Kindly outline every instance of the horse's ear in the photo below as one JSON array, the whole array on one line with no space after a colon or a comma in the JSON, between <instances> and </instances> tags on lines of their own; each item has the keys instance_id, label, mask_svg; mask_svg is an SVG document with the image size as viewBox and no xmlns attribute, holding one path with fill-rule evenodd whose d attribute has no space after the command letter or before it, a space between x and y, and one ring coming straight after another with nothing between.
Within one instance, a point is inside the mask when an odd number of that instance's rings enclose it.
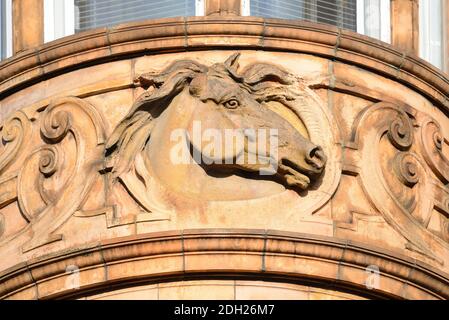
<instances>
[{"instance_id":1,"label":"horse's ear","mask_svg":"<svg viewBox=\"0 0 449 320\"><path fill-rule=\"evenodd\" d=\"M292 83L292 81L287 71L275 65L261 63L250 65L243 71L243 76L247 84L251 85L255 85L262 82L269 81L276 82L284 85L288 85Z\"/></svg>"},{"instance_id":2,"label":"horse's ear","mask_svg":"<svg viewBox=\"0 0 449 320\"><path fill-rule=\"evenodd\" d=\"M224 65L233 70L237 70L238 68L238 60L241 54L239 52L232 54L224 63Z\"/></svg>"}]
</instances>

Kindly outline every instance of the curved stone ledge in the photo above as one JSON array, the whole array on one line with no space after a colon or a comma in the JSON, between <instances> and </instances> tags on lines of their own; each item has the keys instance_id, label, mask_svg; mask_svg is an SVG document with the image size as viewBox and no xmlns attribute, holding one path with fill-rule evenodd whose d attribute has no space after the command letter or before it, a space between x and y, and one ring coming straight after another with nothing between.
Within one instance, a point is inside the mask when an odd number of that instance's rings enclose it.
<instances>
[{"instance_id":1,"label":"curved stone ledge","mask_svg":"<svg viewBox=\"0 0 449 320\"><path fill-rule=\"evenodd\" d=\"M214 48L231 49L243 48L300 52L323 56L366 68L410 86L430 99L445 112L449 113L449 80L446 75L428 63L412 55L408 55L387 44L362 35L330 26L306 22L275 19L265 19L254 17L192 17L188 18L171 18L124 24L111 28L97 29L60 39L46 44L34 50L28 50L0 63L0 97L4 97L17 90L46 78L52 77L63 72L111 60L138 55L195 50L209 50Z\"/></svg>"},{"instance_id":2,"label":"curved stone ledge","mask_svg":"<svg viewBox=\"0 0 449 320\"><path fill-rule=\"evenodd\" d=\"M21 299L39 299L65 297L80 297L90 293L94 293L115 284L149 281L168 281L172 278L181 277L197 279L215 278L263 276L264 280L284 278L291 280L324 283L333 288L343 288L368 295L365 285L367 277L366 267L376 265L380 271L379 288L371 290L371 297L386 298L421 299L449 299L449 276L427 265L386 250L334 238L268 230L204 229L171 232L152 233L103 241L94 245L68 250L22 263L0 274L0 298ZM67 266L76 266L79 271L80 285L79 290L67 289L67 282L71 275Z\"/></svg>"}]
</instances>

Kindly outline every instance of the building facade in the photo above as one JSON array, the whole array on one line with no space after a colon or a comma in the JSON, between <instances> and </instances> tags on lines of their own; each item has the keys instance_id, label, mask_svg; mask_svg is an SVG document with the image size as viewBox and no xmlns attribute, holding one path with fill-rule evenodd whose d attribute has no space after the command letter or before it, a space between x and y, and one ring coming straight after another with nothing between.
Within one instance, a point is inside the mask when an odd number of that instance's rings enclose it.
<instances>
[{"instance_id":1,"label":"building facade","mask_svg":"<svg viewBox=\"0 0 449 320\"><path fill-rule=\"evenodd\" d=\"M0 299L449 299L449 2L445 0L276 0L203 0L137 1L91 0L1 0L0 123Z\"/></svg>"}]
</instances>

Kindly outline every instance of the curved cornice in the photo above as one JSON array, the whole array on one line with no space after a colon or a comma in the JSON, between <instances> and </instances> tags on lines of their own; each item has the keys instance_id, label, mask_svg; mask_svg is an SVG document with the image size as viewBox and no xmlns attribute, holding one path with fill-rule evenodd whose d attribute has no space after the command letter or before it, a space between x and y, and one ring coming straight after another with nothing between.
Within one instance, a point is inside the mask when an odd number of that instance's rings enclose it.
<instances>
[{"instance_id":1,"label":"curved cornice","mask_svg":"<svg viewBox=\"0 0 449 320\"><path fill-rule=\"evenodd\" d=\"M207 50L216 48L270 50L279 50L291 52L299 52L323 56L334 60L357 65L398 81L416 90L428 98L449 115L449 78L436 68L416 56L404 53L385 43L353 32L326 25L302 21L232 16L234 17L206 17L168 18L123 24L110 28L100 28L60 39L43 45L35 49L22 52L0 63L0 98L44 79L75 69L112 60L148 54L194 50Z\"/></svg>"},{"instance_id":2,"label":"curved cornice","mask_svg":"<svg viewBox=\"0 0 449 320\"><path fill-rule=\"evenodd\" d=\"M89 292L97 292L112 285L159 279L169 279L173 277L195 277L199 279L215 275L236 277L251 274L268 279L275 276L314 282L323 282L335 289L344 288L373 297L416 299L449 299L449 276L427 265L393 252L348 241L334 238L268 230L204 229L145 234L108 240L85 247L70 249L25 262L0 273L0 298L53 298L85 295ZM367 290L365 282L368 276L366 268L373 265L380 269L379 289ZM80 286L78 290L68 289L65 285L72 274L66 270L68 266L75 266L79 270Z\"/></svg>"}]
</instances>

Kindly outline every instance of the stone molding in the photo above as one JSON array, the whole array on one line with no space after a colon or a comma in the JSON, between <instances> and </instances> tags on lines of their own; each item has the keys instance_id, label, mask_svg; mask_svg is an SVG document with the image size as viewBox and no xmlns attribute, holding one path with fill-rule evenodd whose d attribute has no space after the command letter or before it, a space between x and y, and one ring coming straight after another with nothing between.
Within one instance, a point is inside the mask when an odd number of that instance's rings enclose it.
<instances>
[{"instance_id":1,"label":"stone molding","mask_svg":"<svg viewBox=\"0 0 449 320\"><path fill-rule=\"evenodd\" d=\"M43 45L37 48L24 51L0 63L0 97L4 97L15 91L44 79L52 77L64 72L103 62L140 55L195 50L210 50L216 48L278 50L292 52L299 52L322 56L365 68L405 84L422 93L446 113L449 113L449 80L446 74L414 55L405 53L386 43L356 33L331 26L307 22L276 19L266 19L254 17L210 17L168 18L123 24L110 28L100 28L60 39Z\"/></svg>"},{"instance_id":2,"label":"stone molding","mask_svg":"<svg viewBox=\"0 0 449 320\"><path fill-rule=\"evenodd\" d=\"M449 276L421 262L378 248L350 241L333 238L270 230L202 229L152 233L107 240L85 247L64 251L35 259L18 265L5 271L0 274L0 298L25 298L38 299L72 297L80 297L89 292L95 293L116 284L138 282L167 280L171 277L202 279L213 277L264 276L264 280L272 277L310 281L336 289L341 288L355 292L371 293L365 288L366 272L366 265L377 265L380 269L380 288L371 291L372 297L406 299L449 299ZM80 287L77 291L63 288L71 274L66 268L71 265L79 267Z\"/></svg>"}]
</instances>

